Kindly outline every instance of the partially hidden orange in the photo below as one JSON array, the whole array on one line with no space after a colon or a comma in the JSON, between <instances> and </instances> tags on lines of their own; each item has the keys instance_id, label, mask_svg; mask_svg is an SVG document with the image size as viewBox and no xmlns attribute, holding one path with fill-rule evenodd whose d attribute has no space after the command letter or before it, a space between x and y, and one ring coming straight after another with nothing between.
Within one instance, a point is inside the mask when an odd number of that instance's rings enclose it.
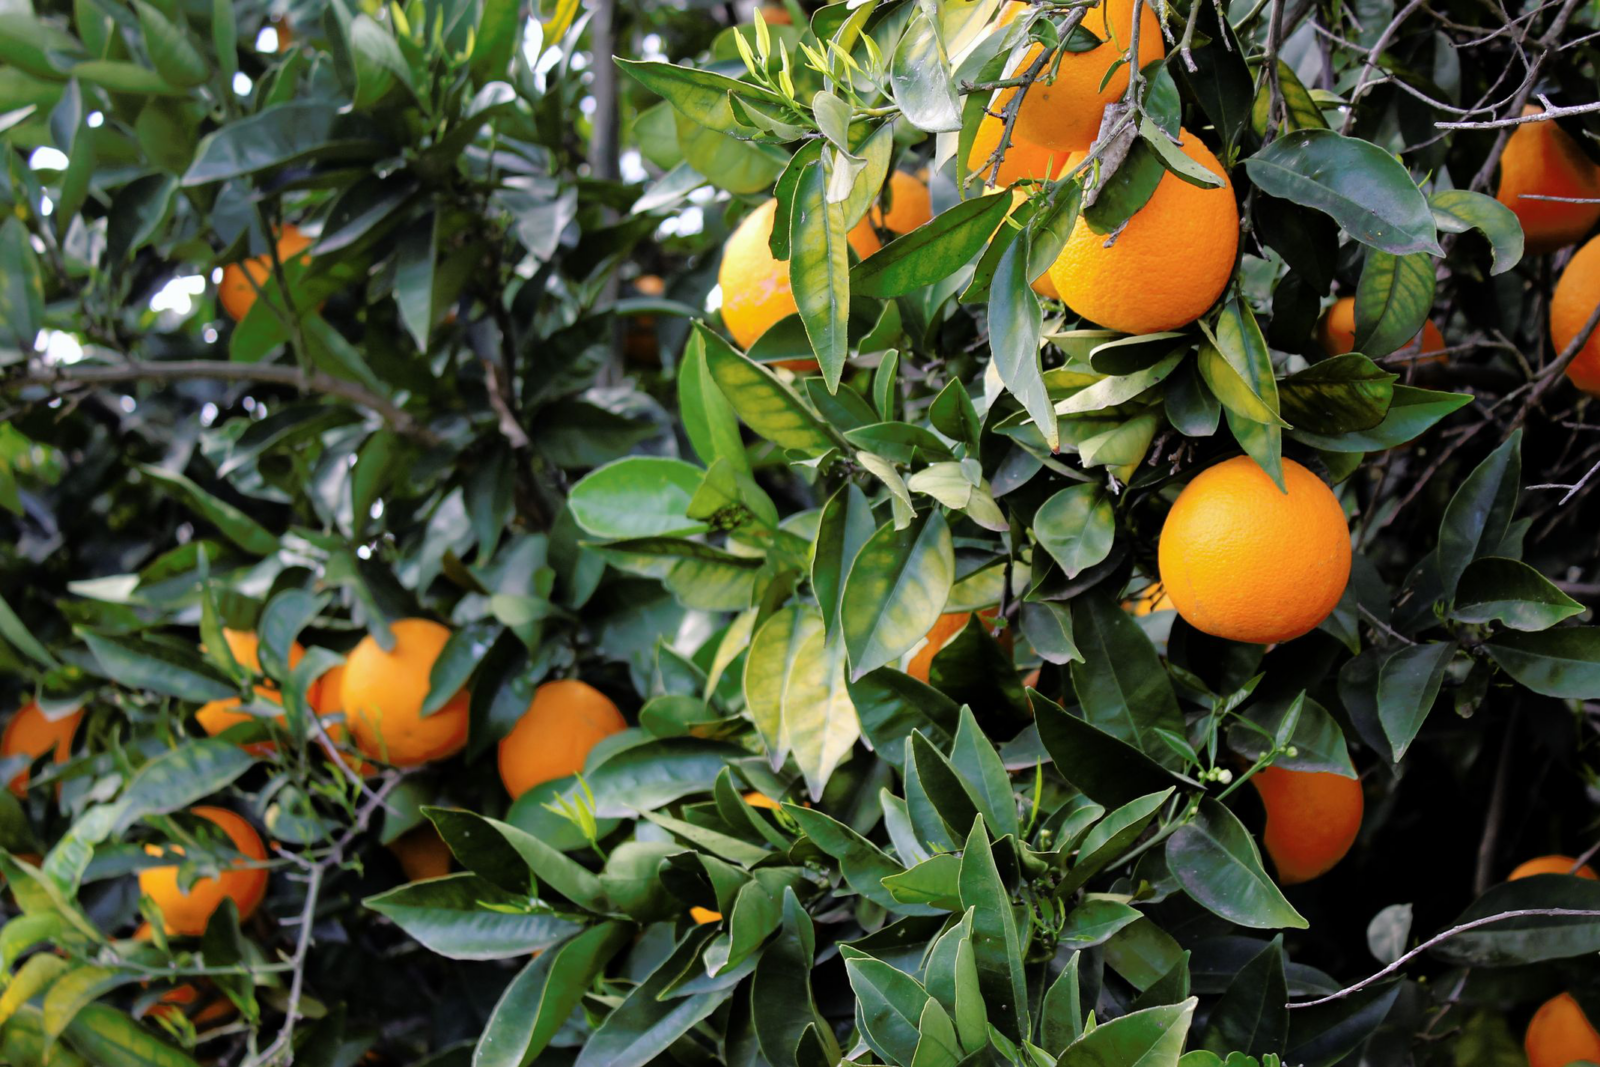
<instances>
[{"instance_id":1,"label":"partially hidden orange","mask_svg":"<svg viewBox=\"0 0 1600 1067\"><path fill-rule=\"evenodd\" d=\"M529 706L506 737L499 743L498 764L503 783L513 800L538 784L580 772L591 749L601 740L626 728L627 723L614 703L600 691L579 680L569 679L543 683L537 688Z\"/></svg>"},{"instance_id":2,"label":"partially hidden orange","mask_svg":"<svg viewBox=\"0 0 1600 1067\"><path fill-rule=\"evenodd\" d=\"M1500 158L1500 181L1495 197L1516 214L1524 232L1525 250L1533 254L1547 253L1579 241L1600 219L1600 169L1585 155L1579 144L1552 119L1517 125L1507 141ZM1529 198L1543 196L1591 201L1586 204ZM1524 116L1540 113L1542 109L1534 104L1524 107Z\"/></svg>"},{"instance_id":3,"label":"partially hidden orange","mask_svg":"<svg viewBox=\"0 0 1600 1067\"><path fill-rule=\"evenodd\" d=\"M1270 765L1249 779L1259 793L1266 812L1263 844L1275 867L1280 884L1291 885L1306 882L1327 872L1346 855L1358 835L1364 810L1364 799L1359 781L1329 772L1297 771Z\"/></svg>"},{"instance_id":4,"label":"partially hidden orange","mask_svg":"<svg viewBox=\"0 0 1600 1067\"><path fill-rule=\"evenodd\" d=\"M1584 244L1572 257L1563 271L1552 294L1549 313L1551 342L1556 353L1562 353L1580 334L1600 300L1600 236ZM1578 389L1591 395L1600 395L1600 327L1589 336L1565 370L1566 375Z\"/></svg>"},{"instance_id":5,"label":"partially hidden orange","mask_svg":"<svg viewBox=\"0 0 1600 1067\"><path fill-rule=\"evenodd\" d=\"M1338 299L1325 313L1319 325L1319 343L1329 357L1355 352L1355 297L1347 296ZM1417 335L1394 354L1413 358L1418 362L1426 363L1444 361L1446 345L1439 328L1430 320L1426 321Z\"/></svg>"},{"instance_id":6,"label":"partially hidden orange","mask_svg":"<svg viewBox=\"0 0 1600 1067\"><path fill-rule=\"evenodd\" d=\"M1525 1034L1525 1050L1529 1067L1564 1067L1577 1062L1600 1063L1600 1036L1578 1003L1570 994L1563 993L1543 1003L1535 1013Z\"/></svg>"},{"instance_id":7,"label":"partially hidden orange","mask_svg":"<svg viewBox=\"0 0 1600 1067\"><path fill-rule=\"evenodd\" d=\"M1573 875L1582 879L1597 880L1597 873L1586 864L1578 865L1577 860L1569 856L1553 854L1538 857L1525 861L1512 870L1507 880L1512 881L1536 875L1547 874Z\"/></svg>"},{"instance_id":8,"label":"partially hidden orange","mask_svg":"<svg viewBox=\"0 0 1600 1067\"><path fill-rule=\"evenodd\" d=\"M63 764L70 758L72 741L83 714L81 708L54 719L48 718L36 702L30 701L15 712L0 735L0 758L24 755L31 761L51 752L54 763ZM10 792L19 797L25 795L30 778L30 769L24 768L13 776L9 783Z\"/></svg>"},{"instance_id":9,"label":"partially hidden orange","mask_svg":"<svg viewBox=\"0 0 1600 1067\"><path fill-rule=\"evenodd\" d=\"M219 301L225 312L236 321L242 321L258 299L260 289L266 285L273 272L273 258L271 254L262 254L225 267L218 293ZM313 239L306 235L295 225L287 224L281 230L276 240L276 251L279 262L287 264L299 256L304 261L310 257L300 255L313 243Z\"/></svg>"},{"instance_id":10,"label":"partially hidden orange","mask_svg":"<svg viewBox=\"0 0 1600 1067\"><path fill-rule=\"evenodd\" d=\"M466 745L469 722L469 694L464 689L426 718L421 711L430 691L430 674L451 633L446 627L428 619L402 619L389 625L394 647L386 651L373 635L365 636L348 655L339 687L346 725L362 752L400 767L413 766L453 755Z\"/></svg>"},{"instance_id":11,"label":"partially hidden orange","mask_svg":"<svg viewBox=\"0 0 1600 1067\"><path fill-rule=\"evenodd\" d=\"M450 873L454 854L430 822L415 827L403 834L387 846L398 861L407 880L413 882L443 877Z\"/></svg>"},{"instance_id":12,"label":"partially hidden orange","mask_svg":"<svg viewBox=\"0 0 1600 1067\"><path fill-rule=\"evenodd\" d=\"M142 869L138 877L141 892L151 898L161 912L168 934L191 936L202 935L211 916L225 899L234 899L241 919L248 918L259 905L266 891L268 874L264 868L245 866L245 860L236 860L233 867L222 871L216 876L197 879L186 893L179 885L179 866L159 866ZM190 811L221 828L237 851L249 860L264 861L268 856L261 839L249 822L233 812L220 807L198 806ZM145 845L145 852L150 856L183 855L181 846Z\"/></svg>"}]
</instances>

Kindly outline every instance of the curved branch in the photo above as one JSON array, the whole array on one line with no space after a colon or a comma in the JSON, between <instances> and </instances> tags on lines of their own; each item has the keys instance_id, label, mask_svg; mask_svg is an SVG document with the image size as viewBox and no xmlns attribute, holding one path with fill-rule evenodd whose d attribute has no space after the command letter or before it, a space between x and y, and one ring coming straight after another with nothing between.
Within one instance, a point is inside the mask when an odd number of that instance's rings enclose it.
<instances>
[{"instance_id":1,"label":"curved branch","mask_svg":"<svg viewBox=\"0 0 1600 1067\"><path fill-rule=\"evenodd\" d=\"M0 389L15 389L38 385L55 389L135 381L171 381L194 380L251 381L295 387L303 391L336 397L377 413L397 431L431 445L441 443L441 439L404 410L383 397L359 385L319 372L306 373L298 368L284 365L240 363L212 360L179 360L171 361L135 361L119 364L65 365L0 377Z\"/></svg>"},{"instance_id":2,"label":"curved branch","mask_svg":"<svg viewBox=\"0 0 1600 1067\"><path fill-rule=\"evenodd\" d=\"M1332 994L1311 1001L1289 1002L1286 1006L1291 1009L1309 1008L1342 999L1372 985L1397 972L1418 955L1443 942L1463 933L1512 918L1527 917L1569 917L1600 918L1600 910L1553 908L1514 910L1480 918L1448 929L1423 942L1399 957L1386 967L1363 980Z\"/></svg>"}]
</instances>

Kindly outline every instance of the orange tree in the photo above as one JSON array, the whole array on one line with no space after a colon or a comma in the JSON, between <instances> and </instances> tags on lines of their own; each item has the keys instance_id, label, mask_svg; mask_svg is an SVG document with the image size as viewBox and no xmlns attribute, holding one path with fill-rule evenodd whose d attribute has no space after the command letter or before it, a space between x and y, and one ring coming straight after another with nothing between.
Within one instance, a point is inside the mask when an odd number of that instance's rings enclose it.
<instances>
[{"instance_id":1,"label":"orange tree","mask_svg":"<svg viewBox=\"0 0 1600 1067\"><path fill-rule=\"evenodd\" d=\"M11 1064L339 1064L1150 1067L1600 1062L1600 882L1594 878L1594 712L1600 701L1595 427L1585 391L1600 384L1595 13L1571 0L1523 8L1395 3L922 0L686 6L622 2L23 0L0 9L0 666L0 923L0 1062Z\"/></svg>"}]
</instances>

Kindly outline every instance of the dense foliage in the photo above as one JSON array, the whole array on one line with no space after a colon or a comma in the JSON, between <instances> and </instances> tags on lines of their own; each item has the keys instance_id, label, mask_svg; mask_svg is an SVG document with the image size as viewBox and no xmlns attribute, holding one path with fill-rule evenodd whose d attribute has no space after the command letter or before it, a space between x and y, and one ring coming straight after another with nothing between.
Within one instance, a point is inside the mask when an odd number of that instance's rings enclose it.
<instances>
[{"instance_id":1,"label":"dense foliage","mask_svg":"<svg viewBox=\"0 0 1600 1067\"><path fill-rule=\"evenodd\" d=\"M1600 1021L1600 881L1568 874L1592 846L1600 649L1595 430L1581 375L1600 285L1578 292L1580 328L1550 327L1551 291L1594 213L1564 240L1532 227L1534 201L1586 211L1600 178L1506 204L1491 196L1514 130L1557 128L1574 174L1600 160L1593 5L1132 1L1128 42L1082 3L921 0L769 5L487 1L0 0L0 701L10 714L0 790L0 1063L224 1064L951 1065L1520 1064L1527 1020L1560 992ZM1275 487L1328 494L1355 550L1328 603L1282 633L1202 630L1174 568L1237 592L1236 617L1294 597L1311 527L1224 558L1160 541L1184 486L1243 454L1233 476ZM1006 156L1087 97L1093 143L1031 172ZM1344 809L1272 792L1313 772ZM1348 343L1330 342L1328 305L1352 297ZM1098 274L1117 246L1145 257L1131 277ZM1550 852L1576 857L1510 882L1515 865ZM784 305L761 271L782 263Z\"/></svg>"}]
</instances>

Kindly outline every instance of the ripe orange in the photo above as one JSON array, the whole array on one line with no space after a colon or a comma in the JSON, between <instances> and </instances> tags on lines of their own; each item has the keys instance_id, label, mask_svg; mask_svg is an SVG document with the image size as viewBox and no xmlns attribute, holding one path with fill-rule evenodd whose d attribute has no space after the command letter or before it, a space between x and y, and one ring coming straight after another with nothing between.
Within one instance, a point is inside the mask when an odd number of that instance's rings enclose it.
<instances>
[{"instance_id":1,"label":"ripe orange","mask_svg":"<svg viewBox=\"0 0 1600 1067\"><path fill-rule=\"evenodd\" d=\"M790 284L788 263L773 258L768 245L776 215L776 200L769 200L753 211L742 221L725 244L718 277L722 292L721 312L724 324L736 344L746 350L775 323L797 311Z\"/></svg>"},{"instance_id":2,"label":"ripe orange","mask_svg":"<svg viewBox=\"0 0 1600 1067\"><path fill-rule=\"evenodd\" d=\"M1549 316L1551 340L1556 353L1561 353L1581 331L1600 299L1600 237L1584 244L1572 257L1564 269L1552 295ZM1592 395L1600 395L1600 328L1596 328L1564 372L1577 388Z\"/></svg>"},{"instance_id":3,"label":"ripe orange","mask_svg":"<svg viewBox=\"0 0 1600 1067\"><path fill-rule=\"evenodd\" d=\"M1224 179L1223 188L1203 189L1165 173L1149 201L1133 216L1108 249L1108 235L1095 233L1081 216L1049 273L1066 306L1085 318L1109 329L1138 334L1174 329L1198 318L1219 298L1233 274L1238 241L1239 218L1231 184L1217 159L1195 135L1182 131L1182 152ZM1068 161L1074 168L1085 156L1076 153Z\"/></svg>"},{"instance_id":4,"label":"ripe orange","mask_svg":"<svg viewBox=\"0 0 1600 1067\"><path fill-rule=\"evenodd\" d=\"M743 800L751 807L773 810L778 810L781 806L778 802L758 791L753 791L743 794Z\"/></svg>"},{"instance_id":5,"label":"ripe orange","mask_svg":"<svg viewBox=\"0 0 1600 1067\"><path fill-rule=\"evenodd\" d=\"M690 916L697 925L702 925L721 921L723 917L721 913L707 908L695 906L690 909Z\"/></svg>"},{"instance_id":6,"label":"ripe orange","mask_svg":"<svg viewBox=\"0 0 1600 1067\"><path fill-rule=\"evenodd\" d=\"M218 294L220 302L225 312L236 321L243 320L258 298L258 288L266 284L272 273L272 255L264 254L225 267ZM312 244L313 240L291 223L282 228L276 242L277 255L280 261L287 264Z\"/></svg>"},{"instance_id":7,"label":"ripe orange","mask_svg":"<svg viewBox=\"0 0 1600 1067\"><path fill-rule=\"evenodd\" d=\"M890 174L887 182L889 203L887 212L876 201L864 217L847 233L847 240L859 258L865 259L883 246L877 230L886 230L895 235L906 234L932 219L931 196L927 184L908 172L896 170Z\"/></svg>"},{"instance_id":8,"label":"ripe orange","mask_svg":"<svg viewBox=\"0 0 1600 1067\"><path fill-rule=\"evenodd\" d=\"M1593 880L1597 879L1597 873L1586 864L1573 868L1577 861L1572 857L1556 854L1531 859L1519 864L1506 879L1511 881L1536 875L1547 874L1575 875L1576 877Z\"/></svg>"},{"instance_id":9,"label":"ripe orange","mask_svg":"<svg viewBox=\"0 0 1600 1067\"><path fill-rule=\"evenodd\" d=\"M36 702L31 701L19 708L9 721L0 737L0 759L25 754L31 761L53 750L53 762L63 764L69 759L72 741L83 714L81 709L75 710L53 721L47 717ZM12 777L8 787L18 797L24 796L30 779L30 770L25 768Z\"/></svg>"},{"instance_id":10,"label":"ripe orange","mask_svg":"<svg viewBox=\"0 0 1600 1067\"><path fill-rule=\"evenodd\" d=\"M233 898L241 919L247 918L259 905L267 888L268 874L264 868L246 867L243 861L234 861L240 869L226 870L217 876L197 879L186 894L179 886L179 866L150 867L139 872L139 884L142 893L150 897L161 911L168 934L195 936L203 934L210 917L226 898ZM237 852L252 860L261 861L268 857L261 839L249 822L229 810L217 807L200 806L190 809L192 813L210 821L222 829ZM171 853L183 855L182 847L145 845L146 854L159 857Z\"/></svg>"},{"instance_id":11,"label":"ripe orange","mask_svg":"<svg viewBox=\"0 0 1600 1067\"><path fill-rule=\"evenodd\" d=\"M1516 214L1524 230L1526 251L1536 254L1551 252L1580 240L1600 218L1600 203L1573 203L1528 199L1529 195L1592 199L1600 197L1600 169L1584 154L1578 143L1552 120L1517 125L1505 145L1500 160L1500 182L1496 198ZM1543 110L1534 104L1524 107L1523 115L1535 114Z\"/></svg>"},{"instance_id":12,"label":"ripe orange","mask_svg":"<svg viewBox=\"0 0 1600 1067\"><path fill-rule=\"evenodd\" d=\"M591 749L602 739L626 728L626 722L614 703L594 687L573 678L544 683L538 687L528 708L499 746L498 761L501 779L513 800L538 784L580 772Z\"/></svg>"},{"instance_id":13,"label":"ripe orange","mask_svg":"<svg viewBox=\"0 0 1600 1067\"><path fill-rule=\"evenodd\" d=\"M1024 140L1013 129L1013 136L999 167L998 184L1006 187L1024 179L1049 180L1059 176L1069 153L1040 146ZM986 113L979 122L967 159L967 170L981 176L985 183L993 183L995 178L989 166L990 158L999 143L1004 127L1003 120Z\"/></svg>"},{"instance_id":14,"label":"ripe orange","mask_svg":"<svg viewBox=\"0 0 1600 1067\"><path fill-rule=\"evenodd\" d=\"M453 854L431 823L425 823L408 831L387 846L398 860L407 880L413 882L443 877L450 873L453 858Z\"/></svg>"},{"instance_id":15,"label":"ripe orange","mask_svg":"<svg viewBox=\"0 0 1600 1067\"><path fill-rule=\"evenodd\" d=\"M339 688L347 726L363 752L398 766L412 766L453 755L466 744L469 722L469 694L464 689L431 716L421 717L421 711L430 689L430 671L450 636L448 628L426 619L405 619L389 624L395 647L386 652L372 635L364 637L347 658Z\"/></svg>"},{"instance_id":16,"label":"ripe orange","mask_svg":"<svg viewBox=\"0 0 1600 1067\"><path fill-rule=\"evenodd\" d=\"M1351 549L1345 515L1336 497L1321 480L1294 460L1283 459L1285 494L1251 458L1242 455L1206 469L1187 485L1170 510L1159 538L1158 559L1161 582L1181 616L1194 627L1211 635L1237 641L1264 644L1288 640L1310 631L1335 608L1345 588L1351 567Z\"/></svg>"},{"instance_id":17,"label":"ripe orange","mask_svg":"<svg viewBox=\"0 0 1600 1067\"><path fill-rule=\"evenodd\" d=\"M255 716L238 709L243 705L239 698L226 698L205 703L196 713L196 720L208 736L214 737L234 726L255 720ZM276 743L271 741L260 741L242 744L245 750L255 755L265 757L270 756L276 749ZM282 696L276 689L266 685L257 685L254 690L258 696L271 703L282 705ZM286 721L282 714L276 717L280 725Z\"/></svg>"},{"instance_id":18,"label":"ripe orange","mask_svg":"<svg viewBox=\"0 0 1600 1067\"><path fill-rule=\"evenodd\" d=\"M1276 868L1280 884L1291 885L1309 881L1328 871L1346 855L1359 831L1365 804L1359 781L1332 773L1292 771L1271 765L1250 778L1259 793L1267 814L1263 843Z\"/></svg>"},{"instance_id":19,"label":"ripe orange","mask_svg":"<svg viewBox=\"0 0 1600 1067\"><path fill-rule=\"evenodd\" d=\"M162 1018L170 1018L178 1014L187 1014L186 1010L201 1000L202 994L195 984L185 983L173 988L161 996L157 1004L151 1007L147 1014ZM211 995L190 1016L191 1023L198 1028L230 1018L236 1013L236 1008L225 996Z\"/></svg>"},{"instance_id":20,"label":"ripe orange","mask_svg":"<svg viewBox=\"0 0 1600 1067\"><path fill-rule=\"evenodd\" d=\"M1341 355L1355 351L1355 300L1351 295L1338 299L1324 314L1319 327L1319 342L1328 356ZM1418 356L1418 362L1444 362L1446 344L1437 326L1430 319L1407 346L1399 351L1400 354Z\"/></svg>"},{"instance_id":21,"label":"ripe orange","mask_svg":"<svg viewBox=\"0 0 1600 1067\"><path fill-rule=\"evenodd\" d=\"M1564 1067L1577 1061L1600 1062L1600 1037L1575 999L1565 992L1544 1003L1535 1013L1529 1024L1525 1037L1525 1049L1529 1067Z\"/></svg>"},{"instance_id":22,"label":"ripe orange","mask_svg":"<svg viewBox=\"0 0 1600 1067\"><path fill-rule=\"evenodd\" d=\"M1080 25L1100 39L1101 45L1087 52L1062 52L1053 82L1047 82L1054 59L1044 69L1039 80L1029 87L1017 113L1015 131L1034 145L1070 152L1087 149L1098 134L1105 106L1120 99L1126 91L1129 75L1125 59L1132 35L1134 0L1105 0L1089 11ZM1141 13L1137 60L1140 68L1165 56L1160 20L1154 4L1144 3ZM1008 75L1015 76L1028 68L1043 48L1034 43ZM990 110L1000 112L1018 89L1000 90ZM1012 3L1002 17L1001 25L1007 24L1024 5ZM1107 79L1107 73L1115 64L1117 68Z\"/></svg>"}]
</instances>

